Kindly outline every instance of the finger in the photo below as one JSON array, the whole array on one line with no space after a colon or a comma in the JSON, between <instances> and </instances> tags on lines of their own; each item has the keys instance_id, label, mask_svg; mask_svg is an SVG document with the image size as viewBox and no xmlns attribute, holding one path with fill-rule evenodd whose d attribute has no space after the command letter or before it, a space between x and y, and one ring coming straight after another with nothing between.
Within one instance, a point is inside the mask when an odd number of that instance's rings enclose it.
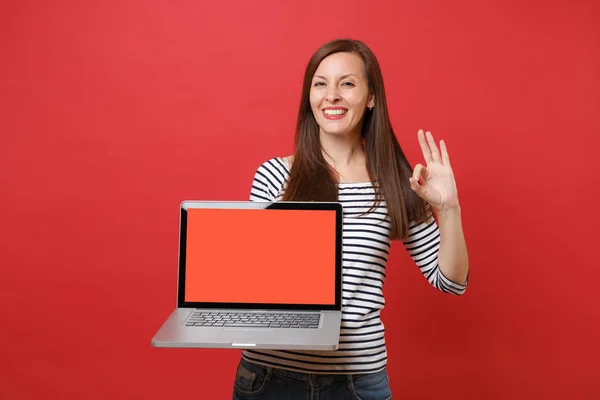
<instances>
[{"instance_id":1,"label":"finger","mask_svg":"<svg viewBox=\"0 0 600 400\"><path fill-rule=\"evenodd\" d=\"M418 132L418 140L426 163L430 163L432 161L432 157L431 152L427 143L424 132L420 129Z\"/></svg>"},{"instance_id":2,"label":"finger","mask_svg":"<svg viewBox=\"0 0 600 400\"><path fill-rule=\"evenodd\" d=\"M449 166L450 166L450 161L449 156L446 145L444 140L440 140L440 146L443 164Z\"/></svg>"},{"instance_id":3,"label":"finger","mask_svg":"<svg viewBox=\"0 0 600 400\"><path fill-rule=\"evenodd\" d=\"M426 134L427 143L428 143L431 153L431 158L436 162L441 162L439 150L438 149L432 134L430 133L432 132L427 131Z\"/></svg>"},{"instance_id":4,"label":"finger","mask_svg":"<svg viewBox=\"0 0 600 400\"><path fill-rule=\"evenodd\" d=\"M412 177L419 183L419 179L425 179L427 174L427 168L421 164L417 164L414 169Z\"/></svg>"},{"instance_id":5,"label":"finger","mask_svg":"<svg viewBox=\"0 0 600 400\"><path fill-rule=\"evenodd\" d=\"M422 188L423 187L419 185L418 181L414 177L410 177L409 180L411 189L420 196Z\"/></svg>"}]
</instances>

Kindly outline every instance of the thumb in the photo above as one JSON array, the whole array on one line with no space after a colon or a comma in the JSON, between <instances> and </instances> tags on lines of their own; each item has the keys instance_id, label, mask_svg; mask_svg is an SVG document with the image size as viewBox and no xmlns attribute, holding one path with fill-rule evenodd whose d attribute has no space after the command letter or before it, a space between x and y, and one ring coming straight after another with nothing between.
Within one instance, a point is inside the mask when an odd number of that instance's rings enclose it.
<instances>
[{"instance_id":1,"label":"thumb","mask_svg":"<svg viewBox=\"0 0 600 400\"><path fill-rule=\"evenodd\" d=\"M414 177L410 177L409 180L411 189L420 196L421 196L423 189L423 187L419 184L418 179Z\"/></svg>"},{"instance_id":2,"label":"thumb","mask_svg":"<svg viewBox=\"0 0 600 400\"><path fill-rule=\"evenodd\" d=\"M420 184L419 184L418 180L413 177L409 178L411 188L420 198L431 205L434 205L433 197L431 191L425 187L424 187Z\"/></svg>"},{"instance_id":3,"label":"thumb","mask_svg":"<svg viewBox=\"0 0 600 400\"><path fill-rule=\"evenodd\" d=\"M412 177L409 178L410 185L413 191L414 191L419 195L421 195L423 191L423 186L419 183L419 179L425 178L427 172L427 168L421 164L417 164L413 171Z\"/></svg>"}]
</instances>

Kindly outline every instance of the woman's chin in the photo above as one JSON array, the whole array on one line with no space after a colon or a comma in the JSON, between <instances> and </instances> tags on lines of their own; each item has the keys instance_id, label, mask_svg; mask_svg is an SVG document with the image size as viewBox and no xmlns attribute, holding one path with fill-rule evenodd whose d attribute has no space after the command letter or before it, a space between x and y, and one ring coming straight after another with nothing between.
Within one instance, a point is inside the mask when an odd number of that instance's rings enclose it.
<instances>
[{"instance_id":1,"label":"woman's chin","mask_svg":"<svg viewBox=\"0 0 600 400\"><path fill-rule=\"evenodd\" d=\"M320 132L323 134L333 136L352 136L356 129L353 130L348 127L337 127L325 126L321 126ZM355 133L360 134L360 131Z\"/></svg>"}]
</instances>

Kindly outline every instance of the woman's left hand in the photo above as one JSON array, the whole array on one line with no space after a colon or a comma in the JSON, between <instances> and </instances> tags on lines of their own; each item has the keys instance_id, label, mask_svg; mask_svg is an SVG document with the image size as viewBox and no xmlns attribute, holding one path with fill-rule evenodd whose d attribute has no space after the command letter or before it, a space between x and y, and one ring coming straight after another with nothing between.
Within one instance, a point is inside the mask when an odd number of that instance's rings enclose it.
<instances>
[{"instance_id":1,"label":"woman's left hand","mask_svg":"<svg viewBox=\"0 0 600 400\"><path fill-rule=\"evenodd\" d=\"M413 175L410 179L411 188L422 198L438 211L453 208L459 206L457 189L447 150L443 140L440 141L440 145L441 153L438 148L432 135L429 131L425 133L421 130L418 131L418 139L427 165L417 164L413 171Z\"/></svg>"}]
</instances>

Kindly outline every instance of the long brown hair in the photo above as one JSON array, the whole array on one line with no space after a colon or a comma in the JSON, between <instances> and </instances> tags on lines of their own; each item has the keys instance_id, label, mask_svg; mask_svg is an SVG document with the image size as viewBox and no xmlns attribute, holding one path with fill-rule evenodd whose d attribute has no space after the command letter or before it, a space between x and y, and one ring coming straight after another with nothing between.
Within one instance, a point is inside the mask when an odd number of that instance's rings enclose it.
<instances>
[{"instance_id":1,"label":"long brown hair","mask_svg":"<svg viewBox=\"0 0 600 400\"><path fill-rule=\"evenodd\" d=\"M376 188L376 199L374 207L383 199L385 201L392 226L390 235L392 239L407 237L409 223L423 222L432 215L429 205L411 190L408 177L412 176L412 169L400 146L392 128L389 118L381 69L375 56L369 48L360 41L347 39L336 39L321 46L311 57L305 71L297 124L294 159L282 201L338 201L338 177L334 170L326 161L322 153L318 125L313 114L310 103L311 82L316 71L322 60L334 53L343 52L355 53L363 60L370 93L374 95L375 101L373 110L365 110L362 126L362 139L366 157L366 166L371 181Z\"/></svg>"}]
</instances>

